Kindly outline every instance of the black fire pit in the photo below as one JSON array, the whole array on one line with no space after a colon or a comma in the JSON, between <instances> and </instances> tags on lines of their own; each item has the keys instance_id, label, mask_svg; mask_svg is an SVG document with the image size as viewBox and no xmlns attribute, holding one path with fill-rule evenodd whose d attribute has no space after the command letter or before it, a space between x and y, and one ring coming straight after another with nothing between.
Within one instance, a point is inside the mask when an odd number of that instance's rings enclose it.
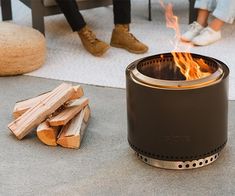
<instances>
[{"instance_id":1,"label":"black fire pit","mask_svg":"<svg viewBox=\"0 0 235 196\"><path fill-rule=\"evenodd\" d=\"M164 54L156 55L137 60L128 66L126 72L126 78L128 129L128 142L137 154L140 159L150 165L163 168L172 169L188 169L201 167L210 164L218 158L220 152L224 147L227 141L227 126L228 104L228 82L229 68L223 63L213 58L195 54L191 54L194 60L202 59L211 67L211 75L202 78L193 80L185 80L185 78L175 64L171 52Z\"/></svg>"}]
</instances>

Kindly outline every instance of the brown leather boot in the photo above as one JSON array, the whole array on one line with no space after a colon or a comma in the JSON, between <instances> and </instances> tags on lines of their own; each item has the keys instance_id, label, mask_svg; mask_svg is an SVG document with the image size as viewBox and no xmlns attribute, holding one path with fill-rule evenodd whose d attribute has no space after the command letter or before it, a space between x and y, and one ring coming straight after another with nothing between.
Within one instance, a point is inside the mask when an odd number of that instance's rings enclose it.
<instances>
[{"instance_id":1,"label":"brown leather boot","mask_svg":"<svg viewBox=\"0 0 235 196\"><path fill-rule=\"evenodd\" d=\"M148 51L148 47L137 39L129 32L129 25L127 25L117 24L113 30L112 35L111 41L110 45L114 47L121 48L128 50L129 52L139 54L144 53Z\"/></svg>"},{"instance_id":2,"label":"brown leather boot","mask_svg":"<svg viewBox=\"0 0 235 196\"><path fill-rule=\"evenodd\" d=\"M82 43L86 50L92 54L92 55L97 56L101 56L108 50L110 46L104 42L96 38L96 36L91 30L91 29L86 26L85 27L81 29L78 33L81 39Z\"/></svg>"}]
</instances>

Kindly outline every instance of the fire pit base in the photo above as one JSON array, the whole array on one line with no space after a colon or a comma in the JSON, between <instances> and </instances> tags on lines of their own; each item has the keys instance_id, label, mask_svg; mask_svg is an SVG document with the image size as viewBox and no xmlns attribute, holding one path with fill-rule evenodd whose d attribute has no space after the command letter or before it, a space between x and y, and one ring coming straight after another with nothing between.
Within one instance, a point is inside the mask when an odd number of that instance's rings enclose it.
<instances>
[{"instance_id":1,"label":"fire pit base","mask_svg":"<svg viewBox=\"0 0 235 196\"><path fill-rule=\"evenodd\" d=\"M167 161L150 158L141 154L137 153L136 152L137 157L144 162L149 165L160 168L169 169L179 170L192 169L199 168L205 166L206 166L212 163L216 160L218 159L220 153L216 153L210 156L206 157L202 159L189 161Z\"/></svg>"}]
</instances>

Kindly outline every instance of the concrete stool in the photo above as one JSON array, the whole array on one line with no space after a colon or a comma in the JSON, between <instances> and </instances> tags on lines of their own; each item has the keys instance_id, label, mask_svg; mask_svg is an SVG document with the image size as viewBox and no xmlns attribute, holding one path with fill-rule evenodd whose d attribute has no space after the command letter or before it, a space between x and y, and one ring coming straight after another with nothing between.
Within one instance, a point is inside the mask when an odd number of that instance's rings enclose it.
<instances>
[{"instance_id":1,"label":"concrete stool","mask_svg":"<svg viewBox=\"0 0 235 196\"><path fill-rule=\"evenodd\" d=\"M4 76L17 75L30 72L39 68L44 64L46 55L46 42L44 36L38 31L28 27L24 27L9 23L1 22L0 25L0 76Z\"/></svg>"}]
</instances>

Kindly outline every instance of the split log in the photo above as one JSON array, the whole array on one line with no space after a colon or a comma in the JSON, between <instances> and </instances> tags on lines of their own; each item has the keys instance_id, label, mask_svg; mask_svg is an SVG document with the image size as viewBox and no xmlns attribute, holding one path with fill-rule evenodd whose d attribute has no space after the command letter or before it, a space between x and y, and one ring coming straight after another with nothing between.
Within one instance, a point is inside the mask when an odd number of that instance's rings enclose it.
<instances>
[{"instance_id":1,"label":"split log","mask_svg":"<svg viewBox=\"0 0 235 196\"><path fill-rule=\"evenodd\" d=\"M13 111L13 115L14 119L17 119L19 117L32 107L37 103L46 98L50 93L51 92L47 92L47 93L42 94L36 97L21 101L16 103L14 108Z\"/></svg>"},{"instance_id":2,"label":"split log","mask_svg":"<svg viewBox=\"0 0 235 196\"><path fill-rule=\"evenodd\" d=\"M78 86L73 86L74 92L70 98L69 99L69 100L73 100L81 98L84 94L83 89L80 85L76 85Z\"/></svg>"},{"instance_id":3,"label":"split log","mask_svg":"<svg viewBox=\"0 0 235 196\"><path fill-rule=\"evenodd\" d=\"M21 116L14 121L8 125L8 127L15 135L18 139L22 139L25 136L34 128L42 122L50 115L54 112L62 105L73 95L74 91L74 90L71 84L68 84L64 83L52 91L49 95L40 102L31 108Z\"/></svg>"},{"instance_id":4,"label":"split log","mask_svg":"<svg viewBox=\"0 0 235 196\"><path fill-rule=\"evenodd\" d=\"M49 125L48 121L45 121L39 125L37 129L37 136L41 142L47 145L52 146L57 146L57 142L56 142L58 134L59 128L60 127L53 127L49 126Z\"/></svg>"},{"instance_id":5,"label":"split log","mask_svg":"<svg viewBox=\"0 0 235 196\"><path fill-rule=\"evenodd\" d=\"M85 123L88 123L89 119L91 115L91 111L89 105L87 105L85 109L84 120Z\"/></svg>"},{"instance_id":6,"label":"split log","mask_svg":"<svg viewBox=\"0 0 235 196\"><path fill-rule=\"evenodd\" d=\"M37 104L48 96L51 92L51 91L40 95L36 97L21 101L17 102L13 110L13 115L14 119L17 119L19 117L32 107ZM68 99L71 100L78 99L84 95L82 87L80 85L73 87L74 91L74 92L70 98Z\"/></svg>"},{"instance_id":7,"label":"split log","mask_svg":"<svg viewBox=\"0 0 235 196\"><path fill-rule=\"evenodd\" d=\"M70 103L66 108L66 109L62 111L62 112L48 120L50 126L61 126L65 125L87 105L88 105L89 101L88 98L83 97L75 101Z\"/></svg>"},{"instance_id":8,"label":"split log","mask_svg":"<svg viewBox=\"0 0 235 196\"><path fill-rule=\"evenodd\" d=\"M66 125L63 127L58 137L57 143L63 147L77 149L80 147L87 125L90 115L90 110L89 106L86 106L81 112ZM84 118L86 118L87 122L85 122Z\"/></svg>"}]
</instances>

